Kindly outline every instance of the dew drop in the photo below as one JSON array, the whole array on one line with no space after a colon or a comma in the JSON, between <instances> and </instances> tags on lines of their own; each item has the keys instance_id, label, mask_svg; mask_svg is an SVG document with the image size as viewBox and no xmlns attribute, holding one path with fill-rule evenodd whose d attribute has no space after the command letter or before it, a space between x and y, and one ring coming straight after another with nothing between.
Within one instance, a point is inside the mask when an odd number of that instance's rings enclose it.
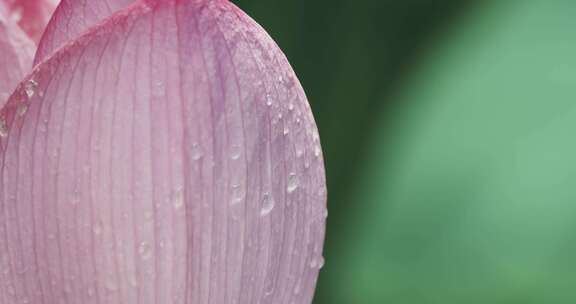
<instances>
[{"instance_id":1,"label":"dew drop","mask_svg":"<svg viewBox=\"0 0 576 304\"><path fill-rule=\"evenodd\" d=\"M181 189L177 189L172 195L172 203L175 209L179 209L183 207L184 203L183 193Z\"/></svg>"},{"instance_id":2,"label":"dew drop","mask_svg":"<svg viewBox=\"0 0 576 304\"><path fill-rule=\"evenodd\" d=\"M287 192L290 193L294 192L298 187L299 185L299 181L297 175L294 173L290 173L288 177L287 186Z\"/></svg>"},{"instance_id":3,"label":"dew drop","mask_svg":"<svg viewBox=\"0 0 576 304\"><path fill-rule=\"evenodd\" d=\"M261 216L266 216L271 213L275 206L275 202L271 196L270 194L266 193L263 196L262 202L262 206L261 213L260 211Z\"/></svg>"},{"instance_id":4,"label":"dew drop","mask_svg":"<svg viewBox=\"0 0 576 304\"><path fill-rule=\"evenodd\" d=\"M285 136L289 134L290 130L289 130L288 126L284 126L283 134L285 135Z\"/></svg>"},{"instance_id":5,"label":"dew drop","mask_svg":"<svg viewBox=\"0 0 576 304\"><path fill-rule=\"evenodd\" d=\"M144 213L144 217L147 221L148 220L152 219L153 216L153 212L149 211L147 211Z\"/></svg>"},{"instance_id":6,"label":"dew drop","mask_svg":"<svg viewBox=\"0 0 576 304\"><path fill-rule=\"evenodd\" d=\"M272 107L273 102L271 94L266 94L266 105L270 107L271 105Z\"/></svg>"},{"instance_id":7,"label":"dew drop","mask_svg":"<svg viewBox=\"0 0 576 304\"><path fill-rule=\"evenodd\" d=\"M25 93L28 98L33 98L31 97L35 96L38 85L38 84L36 81L32 80L28 80L24 85L24 89Z\"/></svg>"},{"instance_id":8,"label":"dew drop","mask_svg":"<svg viewBox=\"0 0 576 304\"><path fill-rule=\"evenodd\" d=\"M141 242L138 248L138 252L140 256L143 260L146 260L150 258L152 254L152 249L150 245L146 242Z\"/></svg>"},{"instance_id":9,"label":"dew drop","mask_svg":"<svg viewBox=\"0 0 576 304\"><path fill-rule=\"evenodd\" d=\"M154 83L152 90L152 95L155 97L161 97L165 95L165 87L164 82L160 81L158 81Z\"/></svg>"},{"instance_id":10,"label":"dew drop","mask_svg":"<svg viewBox=\"0 0 576 304\"><path fill-rule=\"evenodd\" d=\"M72 291L72 287L70 281L67 281L64 286L63 291L64 289L64 293L70 294Z\"/></svg>"},{"instance_id":11,"label":"dew drop","mask_svg":"<svg viewBox=\"0 0 576 304\"><path fill-rule=\"evenodd\" d=\"M311 260L310 265L311 268L319 269L323 268L325 264L325 260L323 256L319 256L321 257L316 257Z\"/></svg>"},{"instance_id":12,"label":"dew drop","mask_svg":"<svg viewBox=\"0 0 576 304\"><path fill-rule=\"evenodd\" d=\"M244 197L244 190L240 185L236 184L234 185L232 185L231 196L231 205L235 205L240 203L243 201Z\"/></svg>"},{"instance_id":13,"label":"dew drop","mask_svg":"<svg viewBox=\"0 0 576 304\"><path fill-rule=\"evenodd\" d=\"M96 235L100 235L102 232L102 227L100 223L95 223L93 229L93 233Z\"/></svg>"},{"instance_id":14,"label":"dew drop","mask_svg":"<svg viewBox=\"0 0 576 304\"><path fill-rule=\"evenodd\" d=\"M303 156L304 154L304 150L302 146L298 145L296 147L296 156L299 158Z\"/></svg>"},{"instance_id":15,"label":"dew drop","mask_svg":"<svg viewBox=\"0 0 576 304\"><path fill-rule=\"evenodd\" d=\"M15 290L13 285L11 284L7 284L7 291L9 295L13 295L15 294Z\"/></svg>"},{"instance_id":16,"label":"dew drop","mask_svg":"<svg viewBox=\"0 0 576 304\"><path fill-rule=\"evenodd\" d=\"M130 276L129 280L129 284L134 288L138 286L138 282L137 278L133 275L131 276Z\"/></svg>"},{"instance_id":17,"label":"dew drop","mask_svg":"<svg viewBox=\"0 0 576 304\"><path fill-rule=\"evenodd\" d=\"M287 77L286 86L289 88L293 87L295 84L295 77L291 74L290 73Z\"/></svg>"},{"instance_id":18,"label":"dew drop","mask_svg":"<svg viewBox=\"0 0 576 304\"><path fill-rule=\"evenodd\" d=\"M302 290L301 282L299 281L294 288L294 293L295 295L299 295Z\"/></svg>"},{"instance_id":19,"label":"dew drop","mask_svg":"<svg viewBox=\"0 0 576 304\"><path fill-rule=\"evenodd\" d=\"M315 157L318 157L316 158L320 157L321 153L321 149L319 145L316 145L314 148L314 153Z\"/></svg>"},{"instance_id":20,"label":"dew drop","mask_svg":"<svg viewBox=\"0 0 576 304\"><path fill-rule=\"evenodd\" d=\"M240 146L238 145L232 145L230 148L230 157L232 160L236 160L239 159L242 153L242 150Z\"/></svg>"},{"instance_id":21,"label":"dew drop","mask_svg":"<svg viewBox=\"0 0 576 304\"><path fill-rule=\"evenodd\" d=\"M114 279L110 279L105 282L105 288L110 291L116 291L118 288L118 286Z\"/></svg>"},{"instance_id":22,"label":"dew drop","mask_svg":"<svg viewBox=\"0 0 576 304\"><path fill-rule=\"evenodd\" d=\"M24 102L18 103L16 111L18 116L24 116L26 113L28 109L28 104Z\"/></svg>"},{"instance_id":23,"label":"dew drop","mask_svg":"<svg viewBox=\"0 0 576 304\"><path fill-rule=\"evenodd\" d=\"M194 143L191 148L191 156L193 160L198 160L202 158L203 154L201 147L196 143Z\"/></svg>"},{"instance_id":24,"label":"dew drop","mask_svg":"<svg viewBox=\"0 0 576 304\"><path fill-rule=\"evenodd\" d=\"M293 103L289 103L288 108L291 112L292 111L294 110L294 104Z\"/></svg>"},{"instance_id":25,"label":"dew drop","mask_svg":"<svg viewBox=\"0 0 576 304\"><path fill-rule=\"evenodd\" d=\"M7 123L4 117L0 117L0 137L6 137L8 134L8 128Z\"/></svg>"},{"instance_id":26,"label":"dew drop","mask_svg":"<svg viewBox=\"0 0 576 304\"><path fill-rule=\"evenodd\" d=\"M78 191L74 191L71 197L70 201L71 205L78 205L80 201L80 193Z\"/></svg>"},{"instance_id":27,"label":"dew drop","mask_svg":"<svg viewBox=\"0 0 576 304\"><path fill-rule=\"evenodd\" d=\"M323 256L321 256L319 260L318 267L320 269L322 269L325 265L325 260Z\"/></svg>"},{"instance_id":28,"label":"dew drop","mask_svg":"<svg viewBox=\"0 0 576 304\"><path fill-rule=\"evenodd\" d=\"M28 267L25 265L23 265L17 269L16 272L18 274L22 275L28 272Z\"/></svg>"}]
</instances>

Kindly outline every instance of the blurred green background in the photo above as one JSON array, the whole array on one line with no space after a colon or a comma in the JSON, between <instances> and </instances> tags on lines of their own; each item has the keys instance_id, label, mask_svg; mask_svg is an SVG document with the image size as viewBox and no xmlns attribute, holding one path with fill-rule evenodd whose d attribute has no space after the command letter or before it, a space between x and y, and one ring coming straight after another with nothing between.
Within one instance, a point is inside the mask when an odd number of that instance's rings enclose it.
<instances>
[{"instance_id":1,"label":"blurred green background","mask_svg":"<svg viewBox=\"0 0 576 304\"><path fill-rule=\"evenodd\" d=\"M307 92L319 126L325 154L329 187L329 219L325 252L326 264L319 281L315 304L539 303L576 303L576 112L576 1L566 0L453 1L381 0L237 0L238 4L266 28L287 54Z\"/></svg>"}]
</instances>

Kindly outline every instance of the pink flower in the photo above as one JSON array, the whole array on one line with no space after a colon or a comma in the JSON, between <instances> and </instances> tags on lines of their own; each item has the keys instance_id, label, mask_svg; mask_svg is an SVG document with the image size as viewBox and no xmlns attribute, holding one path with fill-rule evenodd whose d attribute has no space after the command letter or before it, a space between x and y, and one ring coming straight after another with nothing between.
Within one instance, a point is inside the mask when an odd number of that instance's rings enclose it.
<instances>
[{"instance_id":1,"label":"pink flower","mask_svg":"<svg viewBox=\"0 0 576 304\"><path fill-rule=\"evenodd\" d=\"M5 104L0 113L0 303L62 304L203 303L230 304L277 303L311 303L322 258L326 211L325 176L318 132L303 90L284 55L265 31L242 11L226 0L62 0L40 40L38 27L51 6L47 1L0 1L0 103ZM35 41L40 41L32 69Z\"/></svg>"}]
</instances>

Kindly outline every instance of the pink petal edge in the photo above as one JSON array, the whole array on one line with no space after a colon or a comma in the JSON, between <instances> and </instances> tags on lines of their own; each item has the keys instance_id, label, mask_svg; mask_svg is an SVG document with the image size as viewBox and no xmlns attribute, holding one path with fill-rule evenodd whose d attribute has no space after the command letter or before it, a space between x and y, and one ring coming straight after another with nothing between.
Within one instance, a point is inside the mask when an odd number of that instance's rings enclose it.
<instances>
[{"instance_id":1,"label":"pink petal edge","mask_svg":"<svg viewBox=\"0 0 576 304\"><path fill-rule=\"evenodd\" d=\"M39 44L37 52L34 61L35 64L39 63L60 47L75 39L90 28L101 22L112 15L119 10L126 7L130 4L135 2L135 0L62 0L53 15Z\"/></svg>"},{"instance_id":2,"label":"pink petal edge","mask_svg":"<svg viewBox=\"0 0 576 304\"><path fill-rule=\"evenodd\" d=\"M317 130L305 94L284 55L264 30L231 3L221 0L180 1L168 0L157 3L142 2L120 12L61 49L34 69L33 73L23 81L0 114L0 270L0 303L218 303L282 303L311 304L319 269L323 266L322 250L326 212L326 194L323 161Z\"/></svg>"}]
</instances>

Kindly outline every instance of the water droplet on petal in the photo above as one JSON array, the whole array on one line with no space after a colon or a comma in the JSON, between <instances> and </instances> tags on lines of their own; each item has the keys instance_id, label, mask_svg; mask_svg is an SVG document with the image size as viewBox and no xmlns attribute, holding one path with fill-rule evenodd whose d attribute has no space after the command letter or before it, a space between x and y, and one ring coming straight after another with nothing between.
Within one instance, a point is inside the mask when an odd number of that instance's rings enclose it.
<instances>
[{"instance_id":1,"label":"water droplet on petal","mask_svg":"<svg viewBox=\"0 0 576 304\"><path fill-rule=\"evenodd\" d=\"M242 153L242 150L240 146L238 145L232 145L230 148L230 157L232 160L236 160L239 159Z\"/></svg>"},{"instance_id":2,"label":"water droplet on petal","mask_svg":"<svg viewBox=\"0 0 576 304\"><path fill-rule=\"evenodd\" d=\"M15 294L15 290L13 285L9 283L6 285L8 285L7 287L7 291L9 295L13 295Z\"/></svg>"},{"instance_id":3,"label":"water droplet on petal","mask_svg":"<svg viewBox=\"0 0 576 304\"><path fill-rule=\"evenodd\" d=\"M272 106L273 102L273 100L271 94L266 94L266 105L268 106Z\"/></svg>"},{"instance_id":4,"label":"water droplet on petal","mask_svg":"<svg viewBox=\"0 0 576 304\"><path fill-rule=\"evenodd\" d=\"M265 216L271 213L275 206L275 202L270 194L266 193L263 196L262 202L262 206L261 213L260 211L261 216Z\"/></svg>"},{"instance_id":5,"label":"water droplet on petal","mask_svg":"<svg viewBox=\"0 0 576 304\"><path fill-rule=\"evenodd\" d=\"M137 278L133 275L131 276L130 276L129 280L129 284L134 288L138 286L138 282Z\"/></svg>"},{"instance_id":6,"label":"water droplet on petal","mask_svg":"<svg viewBox=\"0 0 576 304\"><path fill-rule=\"evenodd\" d=\"M310 267L312 268L319 269L323 268L325 264L325 260L323 256L321 256L313 258L311 262L310 263Z\"/></svg>"},{"instance_id":7,"label":"water droplet on petal","mask_svg":"<svg viewBox=\"0 0 576 304\"><path fill-rule=\"evenodd\" d=\"M287 192L290 193L294 192L297 189L299 185L299 181L297 175L294 173L290 173L288 177L287 184Z\"/></svg>"},{"instance_id":8,"label":"water droplet on petal","mask_svg":"<svg viewBox=\"0 0 576 304\"><path fill-rule=\"evenodd\" d=\"M299 295L302 289L301 282L299 281L294 288L294 293L295 295Z\"/></svg>"},{"instance_id":9,"label":"water droplet on petal","mask_svg":"<svg viewBox=\"0 0 576 304\"><path fill-rule=\"evenodd\" d=\"M295 77L291 74L290 73L287 77L286 86L289 88L293 87L295 84Z\"/></svg>"},{"instance_id":10,"label":"water droplet on petal","mask_svg":"<svg viewBox=\"0 0 576 304\"><path fill-rule=\"evenodd\" d=\"M7 123L4 117L0 117L0 137L6 137L8 134L9 129L8 128Z\"/></svg>"},{"instance_id":11,"label":"water droplet on petal","mask_svg":"<svg viewBox=\"0 0 576 304\"><path fill-rule=\"evenodd\" d=\"M316 144L314 147L314 154L316 158L320 157L322 152L321 149L320 145Z\"/></svg>"},{"instance_id":12,"label":"water droplet on petal","mask_svg":"<svg viewBox=\"0 0 576 304\"><path fill-rule=\"evenodd\" d=\"M303 156L304 154L304 150L302 146L298 145L296 145L296 156L299 158Z\"/></svg>"},{"instance_id":13,"label":"water droplet on petal","mask_svg":"<svg viewBox=\"0 0 576 304\"><path fill-rule=\"evenodd\" d=\"M147 211L144 213L144 217L147 221L148 220L152 219L153 216L153 212L151 211Z\"/></svg>"},{"instance_id":14,"label":"water droplet on petal","mask_svg":"<svg viewBox=\"0 0 576 304\"><path fill-rule=\"evenodd\" d=\"M93 233L96 235L100 235L102 232L102 228L101 224L97 222L96 224L95 222L93 229Z\"/></svg>"},{"instance_id":15,"label":"water droplet on petal","mask_svg":"<svg viewBox=\"0 0 576 304\"><path fill-rule=\"evenodd\" d=\"M33 98L31 97L35 96L38 85L38 84L36 81L32 80L28 80L24 85L24 91L28 98Z\"/></svg>"},{"instance_id":16,"label":"water droplet on petal","mask_svg":"<svg viewBox=\"0 0 576 304\"><path fill-rule=\"evenodd\" d=\"M26 113L28 109L28 104L24 102L18 103L16 111L18 116L24 116Z\"/></svg>"},{"instance_id":17,"label":"water droplet on petal","mask_svg":"<svg viewBox=\"0 0 576 304\"><path fill-rule=\"evenodd\" d=\"M152 254L152 249L150 245L146 242L141 242L138 248L138 252L140 256L143 260L145 260L150 258Z\"/></svg>"},{"instance_id":18,"label":"water droplet on petal","mask_svg":"<svg viewBox=\"0 0 576 304\"><path fill-rule=\"evenodd\" d=\"M158 81L154 83L152 90L152 95L155 97L161 97L165 95L165 87L164 82L160 81Z\"/></svg>"},{"instance_id":19,"label":"water droplet on petal","mask_svg":"<svg viewBox=\"0 0 576 304\"><path fill-rule=\"evenodd\" d=\"M105 288L110 291L116 291L118 288L118 286L114 279L110 279L105 282Z\"/></svg>"},{"instance_id":20,"label":"water droplet on petal","mask_svg":"<svg viewBox=\"0 0 576 304\"><path fill-rule=\"evenodd\" d=\"M172 203L175 209L179 209L183 207L184 203L183 193L181 189L177 189L172 195Z\"/></svg>"},{"instance_id":21,"label":"water droplet on petal","mask_svg":"<svg viewBox=\"0 0 576 304\"><path fill-rule=\"evenodd\" d=\"M80 193L78 191L74 191L70 200L71 205L77 205L80 201Z\"/></svg>"},{"instance_id":22,"label":"water droplet on petal","mask_svg":"<svg viewBox=\"0 0 576 304\"><path fill-rule=\"evenodd\" d=\"M244 198L245 195L244 190L240 185L236 184L234 185L232 185L231 196L231 205L235 205L242 202Z\"/></svg>"},{"instance_id":23,"label":"water droplet on petal","mask_svg":"<svg viewBox=\"0 0 576 304\"><path fill-rule=\"evenodd\" d=\"M191 148L191 156L193 160L198 160L202 158L203 154L201 147L196 143L194 143Z\"/></svg>"}]
</instances>

